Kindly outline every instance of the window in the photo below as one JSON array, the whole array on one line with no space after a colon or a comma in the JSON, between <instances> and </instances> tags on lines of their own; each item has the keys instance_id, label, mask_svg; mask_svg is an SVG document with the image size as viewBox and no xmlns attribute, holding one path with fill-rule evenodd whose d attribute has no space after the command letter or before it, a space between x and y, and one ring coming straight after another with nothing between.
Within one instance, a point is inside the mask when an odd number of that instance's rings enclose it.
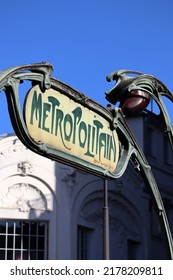
<instances>
[{"instance_id":1,"label":"window","mask_svg":"<svg viewBox=\"0 0 173 280\"><path fill-rule=\"evenodd\" d=\"M47 222L36 221L6 220L0 220L0 260L40 260L47 259L47 237L48 233L47 228Z\"/></svg>"},{"instance_id":2,"label":"window","mask_svg":"<svg viewBox=\"0 0 173 280\"><path fill-rule=\"evenodd\" d=\"M133 240L129 240L131 239L127 240L128 254L128 260L131 260L140 259L140 253L141 243L137 241Z\"/></svg>"},{"instance_id":3,"label":"window","mask_svg":"<svg viewBox=\"0 0 173 280\"><path fill-rule=\"evenodd\" d=\"M151 233L152 237L156 238L159 239L157 238L162 238L161 233L161 229L159 219L157 214L153 206L151 210L151 216L150 214L151 220Z\"/></svg>"},{"instance_id":4,"label":"window","mask_svg":"<svg viewBox=\"0 0 173 280\"><path fill-rule=\"evenodd\" d=\"M78 237L77 244L78 242L77 247L78 245L77 252L77 259L82 260L87 260L89 257L89 238L91 231L92 230L88 228L83 226L78 226Z\"/></svg>"}]
</instances>

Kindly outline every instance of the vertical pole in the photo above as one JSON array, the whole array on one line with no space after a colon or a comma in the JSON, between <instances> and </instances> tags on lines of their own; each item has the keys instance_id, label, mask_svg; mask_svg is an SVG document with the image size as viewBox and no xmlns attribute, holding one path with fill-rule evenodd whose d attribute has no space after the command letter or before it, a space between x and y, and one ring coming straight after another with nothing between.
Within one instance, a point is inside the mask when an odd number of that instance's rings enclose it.
<instances>
[{"instance_id":1,"label":"vertical pole","mask_svg":"<svg viewBox=\"0 0 173 280\"><path fill-rule=\"evenodd\" d=\"M103 259L105 260L109 260L110 258L110 252L109 235L109 215L108 198L108 180L106 179L104 179L104 200L103 217Z\"/></svg>"}]
</instances>

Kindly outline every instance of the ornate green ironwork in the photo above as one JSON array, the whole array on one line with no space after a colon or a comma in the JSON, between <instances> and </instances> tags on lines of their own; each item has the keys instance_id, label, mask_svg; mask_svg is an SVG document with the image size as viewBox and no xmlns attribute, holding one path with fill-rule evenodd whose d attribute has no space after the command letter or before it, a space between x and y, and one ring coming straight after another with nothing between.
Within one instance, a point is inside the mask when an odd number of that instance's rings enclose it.
<instances>
[{"instance_id":1,"label":"ornate green ironwork","mask_svg":"<svg viewBox=\"0 0 173 280\"><path fill-rule=\"evenodd\" d=\"M132 161L137 172L139 172L144 179L148 187L149 192L155 209L159 218L162 231L164 238L166 242L165 243L167 248L168 258L173 259L173 244L172 235L170 230L168 221L161 196L156 182L152 172L151 167L148 163L143 151L140 146L136 140L127 123L121 111L119 108L115 108L112 113L115 114L115 127L117 131L121 147L121 155L119 161L119 163L117 167L116 172L117 177L121 177L126 169L127 165L130 159Z\"/></svg>"},{"instance_id":2,"label":"ornate green ironwork","mask_svg":"<svg viewBox=\"0 0 173 280\"><path fill-rule=\"evenodd\" d=\"M119 108L113 108L107 109L92 100L83 94L64 83L50 76L52 75L53 66L47 63L37 63L33 64L10 68L0 73L0 91L5 91L7 99L9 112L12 124L16 134L26 147L40 155L65 163L89 172L106 179L115 179L121 177L124 173L130 160L132 161L136 170L142 175L146 182L151 196L161 223L163 233L169 259L173 259L173 243L168 221L160 193L150 167L143 152L128 125L124 116ZM74 156L74 158L42 142L35 141L30 135L26 126L19 98L19 88L20 84L27 80L32 82L32 86L39 85L43 92L50 88L57 90L64 94L71 99L92 111L98 114L108 121L113 132L115 130L118 136L120 151L118 157L118 164L113 172L108 171L104 168L87 163ZM170 123L169 117L161 100L160 96L164 95L172 100L172 95L160 81L151 76L142 74L137 72L123 70L115 72L108 76L108 80L117 80L115 87L110 91L106 93L106 97L110 102L114 104L122 98L129 90L136 89L141 89L146 91L156 100L165 121L167 132L172 144L172 127ZM126 76L130 73L139 74L139 77L133 78Z\"/></svg>"},{"instance_id":3,"label":"ornate green ironwork","mask_svg":"<svg viewBox=\"0 0 173 280\"><path fill-rule=\"evenodd\" d=\"M173 128L162 97L164 96L173 102L173 95L165 85L158 79L150 75L139 72L128 70L121 70L110 73L107 77L108 82L115 80L116 82L114 87L106 93L106 99L111 103L115 105L118 102L127 97L130 92L135 91L140 91L148 93L156 102L160 110L160 116L165 126L165 131L167 134L172 148L173 150ZM136 166L147 182L149 187L150 193L161 223L163 231L166 235L168 250L171 260L173 257L173 244L172 237L163 203L161 198L160 193L150 167L144 155L142 150L131 132L127 127L127 123L120 109L115 108L117 116L116 118L117 128L115 129L120 130L119 137L122 136L123 139L119 138L121 143L125 141L127 145L132 146L129 149L129 153L132 160ZM129 156L125 156L126 158Z\"/></svg>"},{"instance_id":4,"label":"ornate green ironwork","mask_svg":"<svg viewBox=\"0 0 173 280\"><path fill-rule=\"evenodd\" d=\"M115 80L116 84L110 91L106 92L106 98L110 103L115 104L119 101L121 101L124 96L127 96L127 94L135 90L140 90L147 93L154 99L158 106L160 110L160 114L165 125L165 131L169 138L173 150L173 128L165 105L162 97L164 96L173 102L173 95L167 87L158 79L151 75L145 74L138 72L130 70L120 70L111 73L107 77L108 82Z\"/></svg>"},{"instance_id":5,"label":"ornate green ironwork","mask_svg":"<svg viewBox=\"0 0 173 280\"><path fill-rule=\"evenodd\" d=\"M98 114L108 121L113 128L113 120L111 112L105 108L78 91L62 82L50 76L53 68L51 64L45 63L37 64L26 65L19 67L14 67L6 70L0 73L0 91L4 90L6 94L11 121L16 134L26 147L39 154L66 164L70 164L77 168L79 168L89 172L91 172L102 177L108 177L112 178L116 177L116 174L109 172L104 168L95 165L90 163L86 163L81 159L58 150L53 147L42 142L37 142L33 140L29 133L24 120L22 109L20 105L19 94L19 88L20 84L27 80L32 82L32 85L39 85L43 92L48 89L51 88L60 92L76 102L81 105Z\"/></svg>"}]
</instances>

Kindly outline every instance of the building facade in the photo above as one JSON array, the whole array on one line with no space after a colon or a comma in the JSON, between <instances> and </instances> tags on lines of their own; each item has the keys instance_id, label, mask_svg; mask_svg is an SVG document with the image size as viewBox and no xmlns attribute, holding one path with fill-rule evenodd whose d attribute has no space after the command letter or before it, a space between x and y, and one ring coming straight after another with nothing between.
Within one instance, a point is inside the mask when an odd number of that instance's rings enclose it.
<instances>
[{"instance_id":1,"label":"building facade","mask_svg":"<svg viewBox=\"0 0 173 280\"><path fill-rule=\"evenodd\" d=\"M56 162L33 153L24 146L15 135L1 136L0 145L0 259L59 259L64 260L89 259L98 260L103 258L103 217L104 195L103 189L104 183L103 179ZM142 178L136 172L130 162L127 170L121 178L108 181L109 196L110 226L110 259L166 259L166 254L158 220L153 207L149 193ZM146 113L138 117L129 119L129 123L145 153L151 166L163 198L171 228L173 230L173 160L168 141L163 133L163 129L158 117L152 114Z\"/></svg>"}]
</instances>

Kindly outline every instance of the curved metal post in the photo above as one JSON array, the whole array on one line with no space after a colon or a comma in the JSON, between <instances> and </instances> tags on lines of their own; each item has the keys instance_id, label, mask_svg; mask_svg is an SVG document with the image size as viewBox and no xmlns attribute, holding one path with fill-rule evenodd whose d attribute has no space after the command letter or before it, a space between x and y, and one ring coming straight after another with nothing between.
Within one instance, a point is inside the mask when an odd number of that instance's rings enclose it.
<instances>
[{"instance_id":1,"label":"curved metal post","mask_svg":"<svg viewBox=\"0 0 173 280\"><path fill-rule=\"evenodd\" d=\"M137 172L142 175L147 185L149 193L150 193L152 201L160 221L160 223L167 252L168 259L173 259L173 241L166 213L160 193L156 182L152 172L151 167L148 163L143 151L138 143L135 138L122 114L121 109L115 108L114 112L115 116L115 124L117 132L119 136L120 141L124 147L124 152L125 156L121 158L117 167L117 177L122 176L124 169L122 169L123 163L127 166L127 162L129 157L131 159Z\"/></svg>"},{"instance_id":2,"label":"curved metal post","mask_svg":"<svg viewBox=\"0 0 173 280\"><path fill-rule=\"evenodd\" d=\"M173 150L173 130L170 119L163 101L162 96L166 97L173 102L173 95L168 89L161 81L150 75L144 74L143 73L129 70L120 70L115 72L114 72L107 76L107 81L116 80L116 84L110 91L106 92L106 98L110 103L115 104L123 98L126 98L131 91L138 90L148 93L150 97L154 99L160 109L160 114L164 122L165 126L165 131L169 138ZM120 108L119 110L115 108L116 121L115 122L116 129L121 131L117 134L121 136L120 143L124 143L126 148L124 152L125 155L123 161L127 164L127 157L131 158L138 171L143 177L148 185L152 200L159 218L162 229L162 232L165 240L168 256L168 258L173 259L173 244L172 235L170 230L168 221L166 213L160 193L150 167L144 155L142 150L138 144L136 140L128 126L122 113ZM117 172L121 173L123 169L121 168L122 162L122 158L119 163L119 170L117 166ZM130 75L136 75L137 77L128 76Z\"/></svg>"}]
</instances>

